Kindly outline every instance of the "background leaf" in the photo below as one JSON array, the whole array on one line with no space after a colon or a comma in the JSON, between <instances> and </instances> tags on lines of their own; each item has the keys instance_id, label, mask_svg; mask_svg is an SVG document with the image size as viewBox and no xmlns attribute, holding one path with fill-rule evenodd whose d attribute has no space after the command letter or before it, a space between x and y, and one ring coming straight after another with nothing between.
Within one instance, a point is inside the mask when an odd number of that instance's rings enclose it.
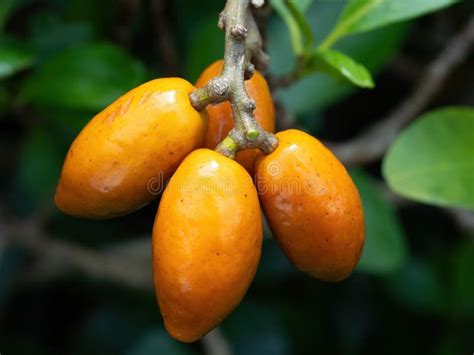
<instances>
[{"instance_id":1,"label":"background leaf","mask_svg":"<svg viewBox=\"0 0 474 355\"><path fill-rule=\"evenodd\" d=\"M49 198L52 203L52 198L56 184L59 178L60 170L63 159L63 151L54 134L49 130L42 128L35 128L30 131L24 139L24 143L20 155L18 163L17 178L18 184L22 191L26 193L34 204L41 205Z\"/></svg>"},{"instance_id":2,"label":"background leaf","mask_svg":"<svg viewBox=\"0 0 474 355\"><path fill-rule=\"evenodd\" d=\"M448 6L460 1L458 0L349 0L333 30L329 34L321 44L319 48L326 49L330 47L341 38L352 33L361 32L389 25L393 23L408 20Z\"/></svg>"},{"instance_id":3,"label":"background leaf","mask_svg":"<svg viewBox=\"0 0 474 355\"><path fill-rule=\"evenodd\" d=\"M404 234L399 221L393 207L380 194L373 179L361 170L354 170L351 174L359 190L364 208L366 227L366 239L361 259L358 265L358 270L376 274L382 274L392 272L402 267L406 261L407 257L407 248Z\"/></svg>"},{"instance_id":4,"label":"background leaf","mask_svg":"<svg viewBox=\"0 0 474 355\"><path fill-rule=\"evenodd\" d=\"M460 2L460 0L382 0L378 5L373 8L364 16L358 21L351 26L350 32L361 32L370 30L397 22L404 21L436 11Z\"/></svg>"},{"instance_id":5,"label":"background leaf","mask_svg":"<svg viewBox=\"0 0 474 355\"><path fill-rule=\"evenodd\" d=\"M322 110L332 103L354 91L352 85L343 85L333 78L322 73L318 73L304 78L285 90L281 90L276 93L276 98L282 102L289 111L298 116L302 116L311 113L311 118L314 122L315 111ZM358 62L362 63L373 73L378 72L401 44L406 34L407 26L402 24L388 27L375 31L349 37L343 40L338 44L337 48L351 57ZM291 45L285 24L279 19L275 19L269 29L269 52L271 59L271 72L278 74L283 74L289 71L295 65L294 56L289 49ZM330 31L344 5L343 2L318 2L313 3L306 13L308 20L312 27L315 41L321 40L326 33Z\"/></svg>"},{"instance_id":6,"label":"background leaf","mask_svg":"<svg viewBox=\"0 0 474 355\"><path fill-rule=\"evenodd\" d=\"M383 173L390 187L396 192L404 196L415 200L438 205L451 206L474 209L474 112L472 108L453 107L441 109L425 114L402 132L390 148L384 160L383 167Z\"/></svg>"},{"instance_id":7,"label":"background leaf","mask_svg":"<svg viewBox=\"0 0 474 355\"><path fill-rule=\"evenodd\" d=\"M11 38L4 37L0 37L0 79L3 79L12 75L23 69L27 68L32 65L34 57L32 51L27 48L21 41Z\"/></svg>"},{"instance_id":8,"label":"background leaf","mask_svg":"<svg viewBox=\"0 0 474 355\"><path fill-rule=\"evenodd\" d=\"M35 72L26 82L22 92L22 99L40 106L46 106L99 111L122 94L143 82L145 78L145 72L143 66L116 46L104 43L93 43L67 49L45 62Z\"/></svg>"},{"instance_id":9,"label":"background leaf","mask_svg":"<svg viewBox=\"0 0 474 355\"><path fill-rule=\"evenodd\" d=\"M344 81L363 88L374 88L374 83L371 74L363 65L358 63L351 58L340 52L335 50L323 50L321 51L316 51L311 58L310 70L319 70L327 73L339 80Z\"/></svg>"},{"instance_id":10,"label":"background leaf","mask_svg":"<svg viewBox=\"0 0 474 355\"><path fill-rule=\"evenodd\" d=\"M57 16L47 12L39 12L32 17L30 27L30 36L32 45L34 48L40 64L53 55L58 53L66 48L83 44L93 39L93 32L90 24L86 22L67 22Z\"/></svg>"}]
</instances>

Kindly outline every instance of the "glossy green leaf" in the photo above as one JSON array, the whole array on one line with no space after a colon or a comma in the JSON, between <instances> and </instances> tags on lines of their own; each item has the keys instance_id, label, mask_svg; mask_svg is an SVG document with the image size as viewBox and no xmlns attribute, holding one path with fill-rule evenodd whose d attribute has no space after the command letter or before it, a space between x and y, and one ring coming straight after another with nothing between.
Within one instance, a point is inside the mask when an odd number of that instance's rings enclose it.
<instances>
[{"instance_id":1,"label":"glossy green leaf","mask_svg":"<svg viewBox=\"0 0 474 355\"><path fill-rule=\"evenodd\" d=\"M404 234L399 221L393 207L382 197L377 189L374 180L361 170L356 170L351 173L358 188L361 196L364 210L366 226L366 239L361 259L358 265L358 270L374 274L378 274L389 273L401 268L405 264L407 257L407 248Z\"/></svg>"},{"instance_id":2,"label":"glossy green leaf","mask_svg":"<svg viewBox=\"0 0 474 355\"><path fill-rule=\"evenodd\" d=\"M20 41L12 38L2 37L0 40L0 79L6 78L32 65L34 57L32 52Z\"/></svg>"},{"instance_id":3,"label":"glossy green leaf","mask_svg":"<svg viewBox=\"0 0 474 355\"><path fill-rule=\"evenodd\" d=\"M390 148L383 162L383 172L386 180L391 188L396 192L408 198L431 204L474 209L474 112L473 108L451 107L437 110L423 115L401 133Z\"/></svg>"},{"instance_id":4,"label":"glossy green leaf","mask_svg":"<svg viewBox=\"0 0 474 355\"><path fill-rule=\"evenodd\" d=\"M334 28L320 45L320 49L326 49L330 47L338 40L342 37L351 32L355 25L373 9L381 4L385 0L349 0Z\"/></svg>"},{"instance_id":5,"label":"glossy green leaf","mask_svg":"<svg viewBox=\"0 0 474 355\"><path fill-rule=\"evenodd\" d=\"M304 115L308 115L308 126L314 126L315 111L323 109L342 97L346 96L354 90L353 85L343 84L335 79L323 73L317 73L305 77L289 87L276 93L277 99L281 101L289 111L300 117ZM373 31L345 38L338 45L338 49L366 66L372 73L376 73L380 70L401 44L406 34L407 24L398 24ZM283 21L275 17L269 28L269 52L271 59L271 72L278 74L287 73L295 64L294 56L291 50L291 44L286 26ZM323 38L326 33L332 28L344 4L343 2L318 2L313 3L306 13L308 20L311 25L316 42Z\"/></svg>"},{"instance_id":6,"label":"glossy green leaf","mask_svg":"<svg viewBox=\"0 0 474 355\"><path fill-rule=\"evenodd\" d=\"M320 45L320 48L325 49L330 47L341 38L351 33L362 32L413 18L435 11L453 4L459 2L459 0L349 0L338 21L334 28Z\"/></svg>"},{"instance_id":7,"label":"glossy green leaf","mask_svg":"<svg viewBox=\"0 0 474 355\"><path fill-rule=\"evenodd\" d=\"M379 4L370 10L369 13L362 17L351 26L350 31L353 32L361 32L366 31L397 22L412 19L444 8L460 2L462 0L382 0Z\"/></svg>"},{"instance_id":8,"label":"glossy green leaf","mask_svg":"<svg viewBox=\"0 0 474 355\"><path fill-rule=\"evenodd\" d=\"M155 354L178 355L188 355L197 354L192 349L190 345L183 344L171 338L164 329L153 329L138 339L136 343L132 345L130 349L124 353L127 355L146 355Z\"/></svg>"},{"instance_id":9,"label":"glossy green leaf","mask_svg":"<svg viewBox=\"0 0 474 355\"><path fill-rule=\"evenodd\" d=\"M303 52L311 49L313 42L313 37L311 28L306 19L304 13L311 4L312 1L302 0L298 1L284 0L270 0L270 4L278 14L284 21L289 31L294 53L298 56L302 54Z\"/></svg>"},{"instance_id":10,"label":"glossy green leaf","mask_svg":"<svg viewBox=\"0 0 474 355\"><path fill-rule=\"evenodd\" d=\"M316 51L311 58L311 63L308 69L311 71L324 71L338 80L347 82L356 86L364 88L374 88L374 82L368 69L351 58L340 52L335 50L323 50L321 51Z\"/></svg>"},{"instance_id":11,"label":"glossy green leaf","mask_svg":"<svg viewBox=\"0 0 474 355\"><path fill-rule=\"evenodd\" d=\"M22 91L22 99L33 103L39 106L45 106L98 111L129 90L143 82L145 78L145 72L143 66L119 48L111 44L103 43L94 43L67 49L53 57L40 66L26 82Z\"/></svg>"},{"instance_id":12,"label":"glossy green leaf","mask_svg":"<svg viewBox=\"0 0 474 355\"><path fill-rule=\"evenodd\" d=\"M17 177L17 181L22 191L26 193L35 205L41 205L48 199L52 199L55 187L58 180L63 159L63 152L61 146L53 134L45 128L37 129L33 129L25 136L18 163Z\"/></svg>"}]
</instances>

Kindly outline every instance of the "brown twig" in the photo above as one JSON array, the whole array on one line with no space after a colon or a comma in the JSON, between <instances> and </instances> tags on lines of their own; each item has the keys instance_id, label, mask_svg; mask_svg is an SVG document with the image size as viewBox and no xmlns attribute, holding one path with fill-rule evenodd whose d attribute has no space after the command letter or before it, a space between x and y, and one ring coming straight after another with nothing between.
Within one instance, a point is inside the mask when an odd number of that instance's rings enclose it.
<instances>
[{"instance_id":1,"label":"brown twig","mask_svg":"<svg viewBox=\"0 0 474 355\"><path fill-rule=\"evenodd\" d=\"M248 94L244 83L245 79L252 76L254 69L254 65L261 68L268 65L268 57L261 47L261 38L250 7L250 0L228 0L219 20L219 27L225 31L225 43L224 64L222 72L219 76L212 79L203 87L196 90L190 96L191 103L198 110L202 110L209 104L227 101L231 103L234 121L234 127L229 134L217 147L217 151L231 158L241 149L258 148L266 153L270 153L276 148L278 141L274 135L265 131L258 123L253 114L256 106L255 102ZM253 0L252 3L256 5L263 5L262 1Z\"/></svg>"},{"instance_id":2,"label":"brown twig","mask_svg":"<svg viewBox=\"0 0 474 355\"><path fill-rule=\"evenodd\" d=\"M444 82L449 75L468 55L474 42L474 17L469 20L467 25L462 31L455 35L438 57L430 64L418 84L413 91L392 113L361 135L351 140L338 144L326 143L329 148L338 156L341 161L347 165L359 165L372 162L381 158L395 138L400 129L422 112L442 88Z\"/></svg>"},{"instance_id":3,"label":"brown twig","mask_svg":"<svg viewBox=\"0 0 474 355\"><path fill-rule=\"evenodd\" d=\"M130 288L138 289L151 290L152 286L151 267L144 268L142 264L134 263L130 259L121 258L119 254L110 254L106 252L95 251L89 250L73 243L49 238L42 232L41 225L34 220L24 221L9 221L1 220L0 226L6 241L11 244L20 246L24 249L34 254L40 259L64 269L73 269L82 272L95 279L112 281Z\"/></svg>"}]
</instances>

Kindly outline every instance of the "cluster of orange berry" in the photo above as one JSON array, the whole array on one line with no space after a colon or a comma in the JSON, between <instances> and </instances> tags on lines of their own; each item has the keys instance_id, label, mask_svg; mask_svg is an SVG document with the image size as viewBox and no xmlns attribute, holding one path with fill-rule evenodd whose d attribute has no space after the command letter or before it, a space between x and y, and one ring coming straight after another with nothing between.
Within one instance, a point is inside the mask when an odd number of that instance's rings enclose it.
<instances>
[{"instance_id":1,"label":"cluster of orange berry","mask_svg":"<svg viewBox=\"0 0 474 355\"><path fill-rule=\"evenodd\" d=\"M358 191L344 167L317 139L299 130L290 130L276 133L280 145L271 154L265 155L257 150L240 151L234 161L212 150L228 134L233 124L232 111L229 102L208 106L204 112L197 112L190 104L189 95L196 88L184 79L166 78L151 81L131 90L93 118L74 141L66 157L55 198L57 206L63 211L74 216L99 219L116 217L130 213L153 201L161 187L165 187L159 206L153 230L153 265L155 289L166 329L174 338L186 342L195 341L220 323L241 301L255 275L262 248L262 205L270 227L284 252L296 267L316 278L327 281L339 281L350 275L359 259L364 241L364 218ZM275 119L272 99L265 79L257 72L245 83L249 94L256 102L255 118L265 130L274 132ZM220 73L223 61L218 61L205 70L195 86L200 87Z\"/></svg>"}]
</instances>

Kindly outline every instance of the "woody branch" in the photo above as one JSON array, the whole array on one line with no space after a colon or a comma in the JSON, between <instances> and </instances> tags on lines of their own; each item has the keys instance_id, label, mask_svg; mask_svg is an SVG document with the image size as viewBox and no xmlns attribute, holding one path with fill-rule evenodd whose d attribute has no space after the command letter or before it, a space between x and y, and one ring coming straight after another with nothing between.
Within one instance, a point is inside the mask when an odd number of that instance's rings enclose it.
<instances>
[{"instance_id":1,"label":"woody branch","mask_svg":"<svg viewBox=\"0 0 474 355\"><path fill-rule=\"evenodd\" d=\"M278 144L276 137L262 128L257 122L253 113L256 107L255 101L248 94L244 81L253 75L255 68L264 69L268 64L268 57L261 47L262 42L260 34L251 10L251 6L262 6L264 1L254 0L228 0L224 9L220 15L218 26L225 31L225 48L223 69L220 75L210 80L205 86L194 91L190 96L191 104L198 110L203 110L207 105L227 101L231 103L234 121L234 127L215 150L233 159L239 150L251 148L258 148L267 153L272 152Z\"/></svg>"}]
</instances>

